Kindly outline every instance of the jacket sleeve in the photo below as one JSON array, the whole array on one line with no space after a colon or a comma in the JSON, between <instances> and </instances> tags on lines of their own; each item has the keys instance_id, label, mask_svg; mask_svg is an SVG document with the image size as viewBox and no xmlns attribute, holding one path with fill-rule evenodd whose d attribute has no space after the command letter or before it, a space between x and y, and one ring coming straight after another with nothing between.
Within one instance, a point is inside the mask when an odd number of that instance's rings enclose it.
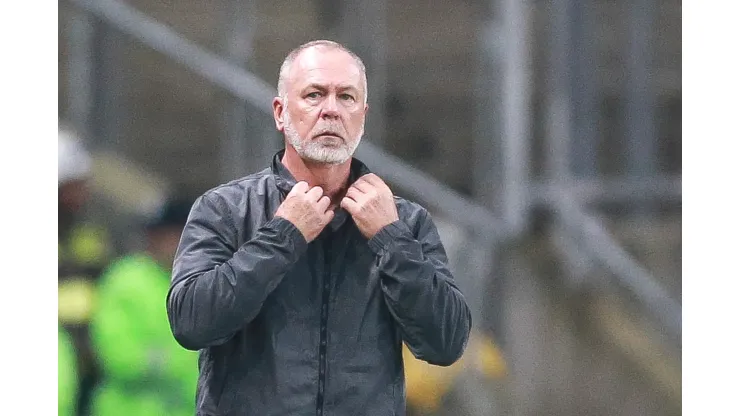
<instances>
[{"instance_id":1,"label":"jacket sleeve","mask_svg":"<svg viewBox=\"0 0 740 416\"><path fill-rule=\"evenodd\" d=\"M446 366L451 365L461 357L467 343L471 327L471 314L462 294L456 286L447 265L447 257L436 228L425 209L420 220L419 234L415 237L406 224L399 220L386 226L369 241L370 247L377 255L381 286L389 310L399 326L404 340L414 356L432 364Z\"/></svg>"},{"instance_id":2,"label":"jacket sleeve","mask_svg":"<svg viewBox=\"0 0 740 416\"><path fill-rule=\"evenodd\" d=\"M266 298L277 286L285 275L306 250L307 242L298 229L288 220L278 217L269 220L254 233L255 237L236 248L237 232L232 215L220 200L210 200L220 196L210 193L201 197L195 202L183 232L174 262L170 288L167 298L167 312L173 334L179 344L188 349L195 350L224 343L257 316Z\"/></svg>"}]
</instances>

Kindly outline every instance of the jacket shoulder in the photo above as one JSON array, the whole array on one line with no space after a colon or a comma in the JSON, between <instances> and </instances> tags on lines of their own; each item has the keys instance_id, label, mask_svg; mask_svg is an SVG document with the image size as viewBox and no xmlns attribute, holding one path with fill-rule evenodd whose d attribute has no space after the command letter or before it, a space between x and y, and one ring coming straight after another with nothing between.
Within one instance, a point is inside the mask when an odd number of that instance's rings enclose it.
<instances>
[{"instance_id":1,"label":"jacket shoulder","mask_svg":"<svg viewBox=\"0 0 740 416\"><path fill-rule=\"evenodd\" d=\"M274 201L276 185L275 176L271 169L267 168L259 172L219 185L204 192L195 202L191 214L191 219L196 218L201 223L208 223L210 228L217 231L231 246L234 250L250 237L249 230L255 228L267 214L266 210L270 201ZM187 226L184 234L189 232Z\"/></svg>"},{"instance_id":2,"label":"jacket shoulder","mask_svg":"<svg viewBox=\"0 0 740 416\"><path fill-rule=\"evenodd\" d=\"M412 230L415 235L417 235L422 225L425 221L431 220L431 216L426 208L417 202L411 201L399 196L394 196L394 198L400 219Z\"/></svg>"},{"instance_id":3,"label":"jacket shoulder","mask_svg":"<svg viewBox=\"0 0 740 416\"><path fill-rule=\"evenodd\" d=\"M273 174L269 168L266 168L258 172L214 186L203 193L201 197L212 197L216 195L224 196L230 193L246 191L257 186L264 181L274 180Z\"/></svg>"},{"instance_id":4,"label":"jacket shoulder","mask_svg":"<svg viewBox=\"0 0 740 416\"><path fill-rule=\"evenodd\" d=\"M247 197L251 192L263 190L266 186L274 181L274 176L270 168L266 168L261 171L218 185L205 191L198 199L203 200L218 201L222 201L233 204L238 203L243 199Z\"/></svg>"}]
</instances>

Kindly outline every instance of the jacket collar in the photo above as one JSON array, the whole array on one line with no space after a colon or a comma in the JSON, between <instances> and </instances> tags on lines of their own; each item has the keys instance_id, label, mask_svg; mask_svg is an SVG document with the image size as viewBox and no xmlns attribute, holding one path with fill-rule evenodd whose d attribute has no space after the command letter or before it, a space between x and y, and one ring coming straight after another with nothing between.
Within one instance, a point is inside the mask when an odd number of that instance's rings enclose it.
<instances>
[{"instance_id":1,"label":"jacket collar","mask_svg":"<svg viewBox=\"0 0 740 416\"><path fill-rule=\"evenodd\" d=\"M287 194L297 182L296 180L287 168L281 161L286 149L282 149L273 156L271 168L273 175L274 173L277 186L281 191ZM349 183L353 183L362 176L371 172L365 164L356 158L352 158L350 169Z\"/></svg>"},{"instance_id":2,"label":"jacket collar","mask_svg":"<svg viewBox=\"0 0 740 416\"><path fill-rule=\"evenodd\" d=\"M273 156L271 168L272 172L275 177L276 185L280 191L283 197L288 193L297 182L285 165L281 161L286 149L282 149ZM362 176L371 172L367 166L359 160L353 157L351 161L349 183L353 183ZM349 215L344 209L339 208L336 212L334 217L330 224L331 229L335 231L341 226Z\"/></svg>"}]
</instances>

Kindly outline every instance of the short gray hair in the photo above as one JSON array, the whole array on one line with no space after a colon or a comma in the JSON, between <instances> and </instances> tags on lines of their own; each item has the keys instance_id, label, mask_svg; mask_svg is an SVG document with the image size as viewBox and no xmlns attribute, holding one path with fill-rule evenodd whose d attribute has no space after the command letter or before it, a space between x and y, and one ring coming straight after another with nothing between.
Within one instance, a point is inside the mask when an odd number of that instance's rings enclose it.
<instances>
[{"instance_id":1,"label":"short gray hair","mask_svg":"<svg viewBox=\"0 0 740 416\"><path fill-rule=\"evenodd\" d=\"M315 40L303 44L291 51L284 60L280 68L278 82L278 94L283 100L287 100L286 88L285 84L292 64L296 57L303 51L312 47L322 47L330 49L338 49L347 53L353 58L360 69L362 74L365 100L366 105L368 93L367 88L367 79L365 66L361 58L349 49L340 43L328 40Z\"/></svg>"}]
</instances>

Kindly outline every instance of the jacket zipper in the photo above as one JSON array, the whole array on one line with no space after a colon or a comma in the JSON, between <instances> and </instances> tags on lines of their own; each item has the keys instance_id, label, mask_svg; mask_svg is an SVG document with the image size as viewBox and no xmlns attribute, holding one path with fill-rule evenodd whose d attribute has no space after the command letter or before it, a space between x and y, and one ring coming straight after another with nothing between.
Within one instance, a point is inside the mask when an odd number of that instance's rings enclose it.
<instances>
[{"instance_id":1,"label":"jacket zipper","mask_svg":"<svg viewBox=\"0 0 740 416\"><path fill-rule=\"evenodd\" d=\"M331 234L327 232L327 236L324 241L324 274L322 294L320 328L319 363L319 376L317 402L317 416L323 416L324 405L326 368L327 331L328 311L328 306L331 276Z\"/></svg>"}]
</instances>

